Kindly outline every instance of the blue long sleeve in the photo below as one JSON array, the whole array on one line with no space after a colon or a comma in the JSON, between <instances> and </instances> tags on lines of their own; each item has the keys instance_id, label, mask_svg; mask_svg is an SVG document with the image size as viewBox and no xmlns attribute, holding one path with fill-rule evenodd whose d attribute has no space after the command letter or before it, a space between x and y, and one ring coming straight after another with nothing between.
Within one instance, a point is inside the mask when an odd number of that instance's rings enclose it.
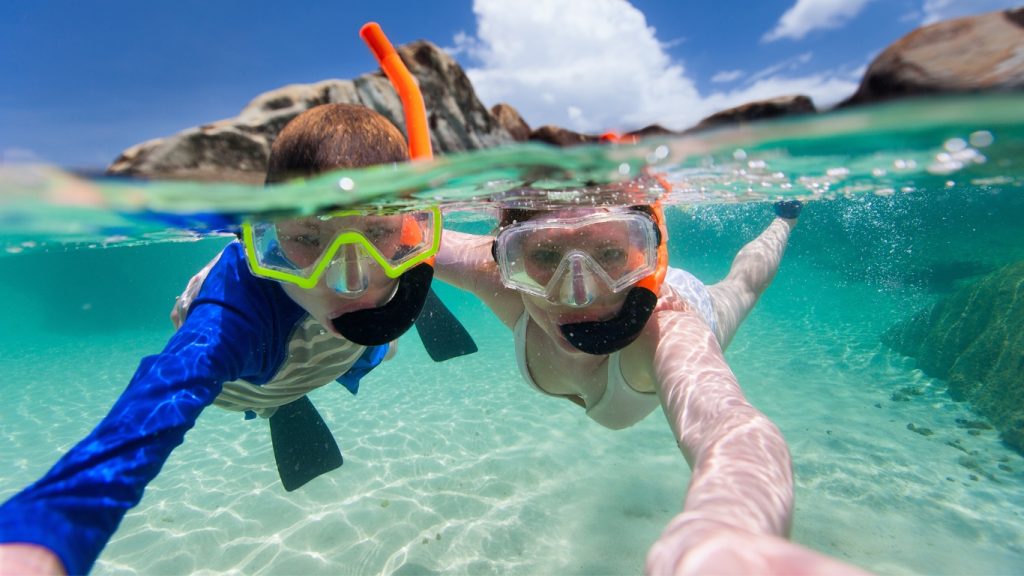
<instances>
[{"instance_id":1,"label":"blue long sleeve","mask_svg":"<svg viewBox=\"0 0 1024 576\"><path fill-rule=\"evenodd\" d=\"M156 476L174 448L180 445L203 409L220 393L223 383L241 378L257 383L266 382L281 363L288 331L303 311L286 297L277 284L253 278L247 271L238 246L231 245L211 272L182 327L177 331L160 354L144 358L129 385L100 424L62 458L45 476L0 506L0 542L27 542L47 547L59 556L70 574L87 573L128 510L140 501L145 486Z\"/></svg>"}]
</instances>

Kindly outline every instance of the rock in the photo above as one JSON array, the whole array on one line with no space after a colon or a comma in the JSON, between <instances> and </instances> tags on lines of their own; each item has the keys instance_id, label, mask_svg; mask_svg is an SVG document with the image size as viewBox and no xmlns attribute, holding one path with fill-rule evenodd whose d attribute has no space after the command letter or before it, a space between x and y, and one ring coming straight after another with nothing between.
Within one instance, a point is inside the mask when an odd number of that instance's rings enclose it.
<instances>
[{"instance_id":1,"label":"rock","mask_svg":"<svg viewBox=\"0 0 1024 576\"><path fill-rule=\"evenodd\" d=\"M515 108L508 104L500 103L490 109L491 114L496 120L512 137L516 142L523 142L529 140L531 130L529 126L523 119Z\"/></svg>"},{"instance_id":2,"label":"rock","mask_svg":"<svg viewBox=\"0 0 1024 576\"><path fill-rule=\"evenodd\" d=\"M688 133L726 126L740 125L754 121L802 114L815 113L816 109L811 99L804 95L789 95L770 99L751 102L742 105L718 112L701 120L697 125L685 131Z\"/></svg>"},{"instance_id":3,"label":"rock","mask_svg":"<svg viewBox=\"0 0 1024 576\"><path fill-rule=\"evenodd\" d=\"M600 136L582 134L563 128L551 125L545 125L531 132L528 140L542 142L562 147L596 143L600 142Z\"/></svg>"},{"instance_id":4,"label":"rock","mask_svg":"<svg viewBox=\"0 0 1024 576\"><path fill-rule=\"evenodd\" d=\"M435 45L426 41L418 41L402 46L398 50L403 60L418 81L426 103L433 142L436 152L445 153L493 147L513 142L512 137L492 116L476 95L469 79L459 64L450 56ZM404 131L404 120L396 123Z\"/></svg>"},{"instance_id":5,"label":"rock","mask_svg":"<svg viewBox=\"0 0 1024 576\"><path fill-rule=\"evenodd\" d=\"M919 434L923 436L930 436L934 434L934 433L931 429L923 427L919 427L912 423L908 423L906 428L911 431Z\"/></svg>"},{"instance_id":6,"label":"rock","mask_svg":"<svg viewBox=\"0 0 1024 576\"><path fill-rule=\"evenodd\" d=\"M236 117L185 130L170 137L153 140L134 146L123 152L108 168L107 174L159 179L177 179L262 183L271 144L285 124L306 109L326 103L358 103L373 108L388 118L404 131L405 122L400 99L382 72L375 72L350 80L325 80L317 83L288 85L257 96ZM491 147L514 142L513 138L480 102L463 70L451 57L429 42L419 41L398 47L399 54L419 83L427 109L433 147L436 154Z\"/></svg>"},{"instance_id":7,"label":"rock","mask_svg":"<svg viewBox=\"0 0 1024 576\"><path fill-rule=\"evenodd\" d=\"M216 126L189 129L167 138L149 141L135 146L123 152L107 170L107 174L162 179L183 179L199 181L227 181L254 184L263 182L270 146L266 137L249 134L233 126Z\"/></svg>"},{"instance_id":8,"label":"rock","mask_svg":"<svg viewBox=\"0 0 1024 576\"><path fill-rule=\"evenodd\" d=\"M969 402L975 410L990 420L1008 446L1024 455L1024 289L1024 260L998 270L970 285L960 288L933 306L892 327L883 334L882 341L901 353L916 358L918 367L931 376L947 380L949 392L955 400Z\"/></svg>"},{"instance_id":9,"label":"rock","mask_svg":"<svg viewBox=\"0 0 1024 576\"><path fill-rule=\"evenodd\" d=\"M1024 89L1024 7L945 21L915 30L890 46L871 63L856 93L842 103L840 107L918 95L1017 90Z\"/></svg>"},{"instance_id":10,"label":"rock","mask_svg":"<svg viewBox=\"0 0 1024 576\"><path fill-rule=\"evenodd\" d=\"M624 135L626 137L634 137L640 139L649 137L668 136L679 134L658 124L652 124L640 129L629 132Z\"/></svg>"}]
</instances>

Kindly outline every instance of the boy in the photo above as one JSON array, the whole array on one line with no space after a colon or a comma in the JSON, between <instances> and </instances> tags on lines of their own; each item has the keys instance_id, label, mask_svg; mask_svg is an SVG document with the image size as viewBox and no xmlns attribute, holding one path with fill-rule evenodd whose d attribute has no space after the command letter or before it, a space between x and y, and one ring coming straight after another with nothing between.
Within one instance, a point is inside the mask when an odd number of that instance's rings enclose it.
<instances>
[{"instance_id":1,"label":"boy","mask_svg":"<svg viewBox=\"0 0 1024 576\"><path fill-rule=\"evenodd\" d=\"M342 462L333 439L309 461L309 444L291 446L293 440L323 439L325 429L305 394L337 379L354 392L359 378L383 360L391 343L412 326L429 292L433 256L440 240L440 213L436 209L398 214L341 212L332 215L245 224L242 241L232 242L194 281L173 315L180 327L160 354L144 358L130 383L108 415L89 436L69 451L44 477L0 506L0 573L87 573L129 508L137 505L149 483L207 405L213 404L270 418L282 480L290 490ZM309 109L287 125L272 146L267 183L334 170L406 161L409 154L402 135L387 119L362 106L331 104ZM294 477L281 466L282 460L300 468Z\"/></svg>"}]
</instances>

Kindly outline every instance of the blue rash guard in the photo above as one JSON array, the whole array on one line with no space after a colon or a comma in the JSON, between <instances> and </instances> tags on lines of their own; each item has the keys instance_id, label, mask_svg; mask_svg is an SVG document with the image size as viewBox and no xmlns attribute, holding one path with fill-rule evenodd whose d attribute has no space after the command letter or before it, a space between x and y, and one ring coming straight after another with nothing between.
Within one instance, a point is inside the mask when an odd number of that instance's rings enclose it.
<instances>
[{"instance_id":1,"label":"blue rash guard","mask_svg":"<svg viewBox=\"0 0 1024 576\"><path fill-rule=\"evenodd\" d=\"M259 386L272 380L287 358L289 338L308 314L286 295L278 283L254 277L248 270L241 243L230 244L210 271L196 299L190 305L187 319L159 354L144 358L125 391L101 423L83 440L62 457L45 476L0 506L0 543L34 543L54 551L71 575L88 572L126 513L141 500L144 488L155 476L202 412L221 393L224 383L240 379ZM365 349L360 359L338 379L354 392L356 380L382 361L387 345Z\"/></svg>"}]
</instances>

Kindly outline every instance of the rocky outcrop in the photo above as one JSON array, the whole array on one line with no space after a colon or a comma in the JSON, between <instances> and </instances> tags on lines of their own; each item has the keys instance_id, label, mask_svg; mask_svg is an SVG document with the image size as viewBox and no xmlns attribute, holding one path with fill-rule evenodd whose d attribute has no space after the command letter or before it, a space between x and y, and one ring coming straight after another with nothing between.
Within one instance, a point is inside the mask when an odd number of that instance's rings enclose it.
<instances>
[{"instance_id":1,"label":"rocky outcrop","mask_svg":"<svg viewBox=\"0 0 1024 576\"><path fill-rule=\"evenodd\" d=\"M695 126L687 130L688 133L727 126L736 126L759 120L770 119L802 114L815 113L816 109L811 99L804 95L788 95L775 98L747 103L715 113L703 119Z\"/></svg>"},{"instance_id":2,"label":"rocky outcrop","mask_svg":"<svg viewBox=\"0 0 1024 576\"><path fill-rule=\"evenodd\" d=\"M495 119L512 137L515 141L520 142L529 140L531 129L515 108L508 104L500 103L491 108L490 112Z\"/></svg>"},{"instance_id":3,"label":"rocky outcrop","mask_svg":"<svg viewBox=\"0 0 1024 576\"><path fill-rule=\"evenodd\" d=\"M1024 90L1024 7L1016 9L945 21L917 29L890 46L871 63L856 93L839 106L846 106L920 95Z\"/></svg>"},{"instance_id":4,"label":"rocky outcrop","mask_svg":"<svg viewBox=\"0 0 1024 576\"><path fill-rule=\"evenodd\" d=\"M530 141L540 142L562 147L596 143L600 141L600 137L596 135L589 135L580 133L553 125L545 125L531 132L529 138Z\"/></svg>"},{"instance_id":5,"label":"rocky outcrop","mask_svg":"<svg viewBox=\"0 0 1024 576\"><path fill-rule=\"evenodd\" d=\"M720 127L740 125L756 121L796 115L813 113L817 111L811 99L804 95L790 95L776 98L751 102L716 113L704 119L697 125L682 132L672 131L658 124L654 124L624 134L621 136L639 138L660 137L691 133ZM530 132L529 140L541 142L563 147L600 142L602 136L583 134L552 125L547 125Z\"/></svg>"},{"instance_id":6,"label":"rocky outcrop","mask_svg":"<svg viewBox=\"0 0 1024 576\"><path fill-rule=\"evenodd\" d=\"M185 130L172 136L139 144L123 152L108 169L109 174L161 179L213 180L252 183L262 182L271 144L285 124L307 108L326 103L359 103L375 109L404 130L404 118L399 98L384 75L377 71L351 80L328 80L313 84L287 86L259 95L243 109L237 117ZM512 142L513 138L479 101L464 71L451 57L429 42L419 41L398 47L398 52L419 83L427 109L432 142L436 152L445 153L491 147Z\"/></svg>"},{"instance_id":7,"label":"rocky outcrop","mask_svg":"<svg viewBox=\"0 0 1024 576\"><path fill-rule=\"evenodd\" d=\"M1024 455L1024 260L998 270L971 285L958 290L932 307L889 329L883 336L883 342L899 352L915 358L919 367L931 376L946 380L953 399L970 402L974 409L991 420L1009 446Z\"/></svg>"},{"instance_id":8,"label":"rocky outcrop","mask_svg":"<svg viewBox=\"0 0 1024 576\"><path fill-rule=\"evenodd\" d=\"M657 124L652 124L643 128L626 133L624 136L628 137L645 138L650 137L669 136L679 133Z\"/></svg>"},{"instance_id":9,"label":"rocky outcrop","mask_svg":"<svg viewBox=\"0 0 1024 576\"><path fill-rule=\"evenodd\" d=\"M385 77L379 71L350 80L328 80L313 84L286 86L256 97L237 117L185 130L172 136L139 144L123 152L108 169L108 173L150 178L261 182L273 139L286 123L311 106L332 102L359 103L373 108L404 128L400 100ZM857 92L840 106L846 106L915 95L1024 89L1024 7L938 23L916 30L889 47L871 64ZM418 80L424 95L435 152L442 153L478 149L527 140L563 146L600 142L600 136L583 134L555 126L543 126L533 131L513 107L501 103L489 111L479 101L464 71L453 59L431 43L420 41L399 47L400 56ZM709 116L685 133L816 111L808 96L794 95L747 103ZM669 136L677 133L655 124L624 136Z\"/></svg>"}]
</instances>

